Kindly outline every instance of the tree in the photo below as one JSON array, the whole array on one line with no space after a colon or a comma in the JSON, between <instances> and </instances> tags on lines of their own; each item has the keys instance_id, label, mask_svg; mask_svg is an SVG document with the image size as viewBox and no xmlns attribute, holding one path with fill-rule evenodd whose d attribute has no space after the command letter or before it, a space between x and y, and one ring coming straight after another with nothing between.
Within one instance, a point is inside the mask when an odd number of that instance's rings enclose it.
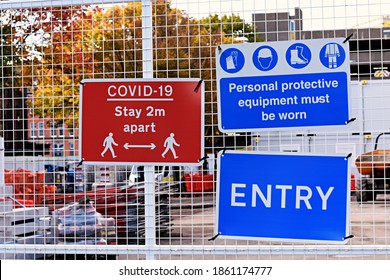
<instances>
[{"instance_id":1,"label":"tree","mask_svg":"<svg viewBox=\"0 0 390 280\"><path fill-rule=\"evenodd\" d=\"M229 15L224 15L220 18L218 14L214 14L204 18L200 19L200 23L212 34L222 34L230 39L230 43L243 42L242 38L246 38L248 41L246 42L258 42L262 40L259 34L255 34L255 32L253 24L246 23L240 16L235 14Z\"/></svg>"},{"instance_id":2,"label":"tree","mask_svg":"<svg viewBox=\"0 0 390 280\"><path fill-rule=\"evenodd\" d=\"M6 109L7 97L13 96L15 90L21 92L20 66L22 62L19 50L18 49L18 44L14 44L13 40L14 38L13 29L15 29L12 19L14 12L10 10L2 10L0 13L0 73L1 77L0 106L1 119L0 124L0 131L2 132L2 136L5 137L7 133L3 133L4 130L10 123L12 128L13 121L6 118L7 113Z\"/></svg>"},{"instance_id":3,"label":"tree","mask_svg":"<svg viewBox=\"0 0 390 280\"><path fill-rule=\"evenodd\" d=\"M93 72L96 78L131 78L142 77L142 7L140 2L130 3L125 6L115 6L95 13L93 17L93 26L90 31L85 36L90 39L86 42L94 53L93 62L94 60L94 67Z\"/></svg>"},{"instance_id":4,"label":"tree","mask_svg":"<svg viewBox=\"0 0 390 280\"><path fill-rule=\"evenodd\" d=\"M79 86L82 79L89 77L93 71L93 54L89 49L89 45L85 43L85 30L90 30L94 13L100 9L96 7L79 7L55 8L47 9L38 11L40 20L37 24L48 39L49 41L46 45L42 45L39 52L40 56L36 56L29 58L33 61L38 60L42 63L32 63L27 65L23 65L23 72L25 77L31 77L25 81L34 87L33 96L29 101L29 105L35 115L49 119L49 122L59 125L65 123L69 128L78 127Z\"/></svg>"},{"instance_id":5,"label":"tree","mask_svg":"<svg viewBox=\"0 0 390 280\"><path fill-rule=\"evenodd\" d=\"M8 25L6 20L2 20L0 27L0 39L1 43L0 52L1 74L3 87L10 87L12 84L12 71L14 60L12 55L13 49L11 42L11 29L10 25ZM0 18L5 19L3 15L1 15Z\"/></svg>"}]
</instances>

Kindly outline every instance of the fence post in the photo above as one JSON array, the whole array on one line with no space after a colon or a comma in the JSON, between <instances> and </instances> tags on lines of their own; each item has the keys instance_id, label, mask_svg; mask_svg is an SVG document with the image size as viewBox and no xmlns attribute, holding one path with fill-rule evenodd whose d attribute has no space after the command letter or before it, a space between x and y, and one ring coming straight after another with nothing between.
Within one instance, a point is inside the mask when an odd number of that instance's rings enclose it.
<instances>
[{"instance_id":1,"label":"fence post","mask_svg":"<svg viewBox=\"0 0 390 280\"><path fill-rule=\"evenodd\" d=\"M146 259L153 260L154 256L153 248L156 244L156 224L155 201L155 184L154 179L155 175L154 166L149 165L144 167L145 177L145 245L149 250L146 255ZM153 45L152 34L153 36L152 27L152 0L142 0L142 47L143 69L143 78L153 78Z\"/></svg>"}]
</instances>

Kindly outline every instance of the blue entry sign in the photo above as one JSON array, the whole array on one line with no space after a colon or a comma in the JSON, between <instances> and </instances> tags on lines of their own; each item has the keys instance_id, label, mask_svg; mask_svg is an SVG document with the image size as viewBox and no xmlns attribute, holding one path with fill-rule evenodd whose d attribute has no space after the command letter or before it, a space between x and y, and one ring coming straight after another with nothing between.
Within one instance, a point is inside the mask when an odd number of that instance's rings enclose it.
<instances>
[{"instance_id":1,"label":"blue entry sign","mask_svg":"<svg viewBox=\"0 0 390 280\"><path fill-rule=\"evenodd\" d=\"M349 216L350 198L349 194L350 174L348 159L344 156L336 155L337 156L286 153L280 154L273 154L243 151L226 151L218 154L217 209L215 233L224 238L267 240L297 242L313 242L331 244L342 244L346 243L345 237L349 236Z\"/></svg>"},{"instance_id":2,"label":"blue entry sign","mask_svg":"<svg viewBox=\"0 0 390 280\"><path fill-rule=\"evenodd\" d=\"M296 41L266 42L258 43L221 45L217 51L217 82L219 117L219 127L222 132L257 131L264 129L301 128L346 125L350 119L349 108L350 69L349 44L343 42L345 38L333 38Z\"/></svg>"}]
</instances>

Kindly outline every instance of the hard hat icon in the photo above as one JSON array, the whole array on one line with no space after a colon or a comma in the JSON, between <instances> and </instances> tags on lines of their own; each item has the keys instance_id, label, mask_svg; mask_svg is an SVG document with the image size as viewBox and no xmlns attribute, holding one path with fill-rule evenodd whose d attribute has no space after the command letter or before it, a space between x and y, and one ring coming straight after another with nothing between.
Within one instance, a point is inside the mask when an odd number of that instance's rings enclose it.
<instances>
[{"instance_id":1,"label":"hard hat icon","mask_svg":"<svg viewBox=\"0 0 390 280\"><path fill-rule=\"evenodd\" d=\"M270 49L266 48L263 48L259 50L258 54L258 58L267 58L272 57L272 54Z\"/></svg>"},{"instance_id":2,"label":"hard hat icon","mask_svg":"<svg viewBox=\"0 0 390 280\"><path fill-rule=\"evenodd\" d=\"M258 52L258 54L257 58L260 65L261 70L268 70L270 67L273 59L273 55L270 48L266 47L262 47Z\"/></svg>"}]
</instances>

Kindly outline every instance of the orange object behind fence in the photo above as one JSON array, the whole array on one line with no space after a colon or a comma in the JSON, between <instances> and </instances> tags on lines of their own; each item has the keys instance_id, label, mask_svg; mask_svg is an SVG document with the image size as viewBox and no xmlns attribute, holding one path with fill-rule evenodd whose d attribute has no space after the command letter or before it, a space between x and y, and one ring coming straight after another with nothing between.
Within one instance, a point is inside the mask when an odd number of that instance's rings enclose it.
<instances>
[{"instance_id":1,"label":"orange object behind fence","mask_svg":"<svg viewBox=\"0 0 390 280\"><path fill-rule=\"evenodd\" d=\"M14 196L15 200L27 202L25 206L30 207L42 204L44 199L55 195L56 187L52 185L44 185L45 171L34 172L20 168L16 170L4 170L5 183L13 186Z\"/></svg>"},{"instance_id":2,"label":"orange object behind fence","mask_svg":"<svg viewBox=\"0 0 390 280\"><path fill-rule=\"evenodd\" d=\"M195 174L191 175L189 174L185 174L184 176L186 184L186 191L189 192L210 192L214 191L214 178L213 174Z\"/></svg>"}]
</instances>

